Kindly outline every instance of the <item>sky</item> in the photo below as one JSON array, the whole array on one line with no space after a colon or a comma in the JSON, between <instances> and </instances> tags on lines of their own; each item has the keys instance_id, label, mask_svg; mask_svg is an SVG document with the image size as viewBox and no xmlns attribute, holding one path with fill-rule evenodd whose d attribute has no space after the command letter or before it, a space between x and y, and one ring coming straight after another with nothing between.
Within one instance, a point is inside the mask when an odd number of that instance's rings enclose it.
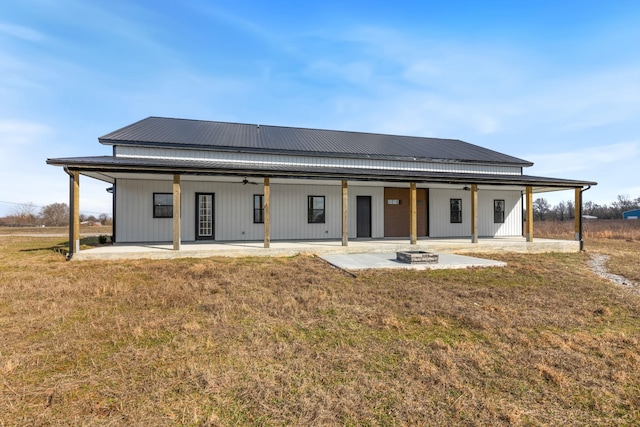
<instances>
[{"instance_id":1,"label":"sky","mask_svg":"<svg viewBox=\"0 0 640 427\"><path fill-rule=\"evenodd\" d=\"M524 174L599 182L583 196L597 204L611 203L619 195L640 198L640 181L631 177L640 164L640 1L519 1L277 1L3 0L0 22L0 216L12 213L24 202L39 206L68 201L68 178L62 168L46 165L46 158L111 155L111 147L98 144L98 137L149 116L157 116L459 139L536 163ZM82 177L80 211L89 214L111 213L111 200L106 183ZM573 191L539 194L552 204L573 198Z\"/></svg>"}]
</instances>

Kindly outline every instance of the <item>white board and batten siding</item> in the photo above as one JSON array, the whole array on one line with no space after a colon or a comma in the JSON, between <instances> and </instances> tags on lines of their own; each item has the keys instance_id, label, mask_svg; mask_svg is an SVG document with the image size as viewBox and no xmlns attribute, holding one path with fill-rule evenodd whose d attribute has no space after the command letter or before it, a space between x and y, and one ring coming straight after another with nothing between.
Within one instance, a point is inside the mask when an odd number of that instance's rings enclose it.
<instances>
[{"instance_id":1,"label":"white board and batten siding","mask_svg":"<svg viewBox=\"0 0 640 427\"><path fill-rule=\"evenodd\" d=\"M349 183L348 190L349 199L348 200L348 235L349 239L355 239L357 236L357 196L371 196L371 238L384 238L384 187L360 186L356 184Z\"/></svg>"},{"instance_id":2,"label":"white board and batten siding","mask_svg":"<svg viewBox=\"0 0 640 427\"><path fill-rule=\"evenodd\" d=\"M122 243L133 242L159 242L172 240L172 218L153 218L153 193L172 193L172 181L138 180L119 179L116 181L115 232L117 241Z\"/></svg>"},{"instance_id":3,"label":"white board and batten siding","mask_svg":"<svg viewBox=\"0 0 640 427\"><path fill-rule=\"evenodd\" d=\"M478 234L482 237L497 237L522 236L522 199L520 191L497 190L478 190ZM429 189L429 231L430 237L470 237L471 223L471 191L444 189ZM450 223L450 202L451 198L462 199L462 223ZM494 203L496 199L505 201L505 218L504 223L494 223Z\"/></svg>"},{"instance_id":4,"label":"white board and batten siding","mask_svg":"<svg viewBox=\"0 0 640 427\"><path fill-rule=\"evenodd\" d=\"M271 240L300 239L311 240L320 239L340 239L342 231L342 191L340 185L271 184ZM181 191L182 210L181 221L181 236L183 241L195 241L196 204L195 193L214 193L214 237L218 241L262 240L264 236L264 224L253 222L253 195L264 194L263 185L243 185L238 183L183 181ZM144 180L118 179L116 194L116 234L118 242L155 242L172 241L172 218L153 218L153 193L172 193L172 180ZM376 187L349 187L349 237L356 238L356 196L361 195L372 196L372 237L383 237L383 189ZM309 224L307 206L309 196L325 196L325 223Z\"/></svg>"},{"instance_id":5,"label":"white board and batten siding","mask_svg":"<svg viewBox=\"0 0 640 427\"><path fill-rule=\"evenodd\" d=\"M115 157L158 159L171 159L251 164L300 166L335 167L344 167L361 169L396 170L462 173L478 173L502 175L521 175L521 168L516 166L489 165L448 162L409 161L339 157L290 155L251 153L225 152L210 150L176 149L149 147L115 146Z\"/></svg>"},{"instance_id":6,"label":"white board and batten siding","mask_svg":"<svg viewBox=\"0 0 640 427\"><path fill-rule=\"evenodd\" d=\"M333 185L294 184L292 179L292 184L271 184L271 240L291 240L340 239L342 231L342 194L340 181ZM253 222L253 195L264 194L263 184L256 185L222 182L203 182L182 180L181 197L182 202L181 235L183 241L195 241L196 206L195 193L214 193L214 236L216 241L258 241L264 238L264 224ZM153 218L153 193L172 193L172 180L168 177L163 180L118 179L116 189L116 234L118 242L166 242L172 240L172 218ZM522 203L520 191L500 190L479 190L478 195L479 236L518 236L522 234ZM429 237L468 237L470 233L471 205L470 191L430 188L429 193ZM358 196L371 196L371 224L372 238L384 238L384 188L375 186L360 186L350 183L348 188L349 196L348 230L350 239L356 238L357 224L356 200ZM309 225L307 215L308 196L325 196L325 223ZM454 224L450 222L450 198L462 198L462 223ZM505 200L505 222L494 224L493 208L495 199Z\"/></svg>"}]
</instances>

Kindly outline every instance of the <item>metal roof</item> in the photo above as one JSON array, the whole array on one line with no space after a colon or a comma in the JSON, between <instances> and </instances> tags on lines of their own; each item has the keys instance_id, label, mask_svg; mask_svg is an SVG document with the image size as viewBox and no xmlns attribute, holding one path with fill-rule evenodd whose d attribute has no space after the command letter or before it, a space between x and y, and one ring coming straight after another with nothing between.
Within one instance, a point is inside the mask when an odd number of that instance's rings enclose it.
<instances>
[{"instance_id":1,"label":"metal roof","mask_svg":"<svg viewBox=\"0 0 640 427\"><path fill-rule=\"evenodd\" d=\"M507 155L459 140L327 130L195 120L155 117L150 117L98 138L101 143L109 145L129 145L255 152L366 158L378 158L480 163L523 166L533 166L531 162Z\"/></svg>"},{"instance_id":2,"label":"metal roof","mask_svg":"<svg viewBox=\"0 0 640 427\"><path fill-rule=\"evenodd\" d=\"M286 177L367 180L397 182L427 182L502 185L539 186L554 188L575 188L597 184L593 182L521 175L427 172L421 171L366 169L342 167L307 166L276 164L234 163L206 160L187 160L134 158L107 156L97 157L83 157L48 159L47 163L51 165L65 166L72 170L102 172L102 173L131 172L175 173L186 174L256 176L269 177Z\"/></svg>"}]
</instances>

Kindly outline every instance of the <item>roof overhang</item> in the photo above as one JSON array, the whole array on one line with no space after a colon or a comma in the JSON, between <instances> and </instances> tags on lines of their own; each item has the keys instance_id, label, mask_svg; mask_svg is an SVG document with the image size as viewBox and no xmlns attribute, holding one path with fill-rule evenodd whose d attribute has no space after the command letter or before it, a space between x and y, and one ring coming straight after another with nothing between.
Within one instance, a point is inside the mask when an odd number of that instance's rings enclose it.
<instances>
[{"instance_id":1,"label":"roof overhang","mask_svg":"<svg viewBox=\"0 0 640 427\"><path fill-rule=\"evenodd\" d=\"M344 167L327 167L275 164L194 160L156 159L106 156L92 157L61 158L47 159L48 164L63 167L103 181L113 183L116 176L123 173L132 174L172 174L214 176L239 176L336 180L431 183L450 184L474 184L504 186L533 186L536 192L553 191L597 185L595 182L520 175L482 174L403 170L348 168Z\"/></svg>"}]
</instances>

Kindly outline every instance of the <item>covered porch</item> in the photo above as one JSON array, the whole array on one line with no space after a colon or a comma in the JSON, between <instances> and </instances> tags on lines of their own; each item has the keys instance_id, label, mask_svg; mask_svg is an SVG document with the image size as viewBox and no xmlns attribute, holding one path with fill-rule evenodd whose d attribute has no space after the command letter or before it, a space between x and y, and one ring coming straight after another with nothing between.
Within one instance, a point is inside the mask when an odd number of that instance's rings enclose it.
<instances>
[{"instance_id":1,"label":"covered porch","mask_svg":"<svg viewBox=\"0 0 640 427\"><path fill-rule=\"evenodd\" d=\"M183 241L180 218L183 178L195 175L187 173L164 174L173 178L173 203L172 244L115 245L111 251L114 258L119 253L129 253L128 258L145 253L144 258L159 258L213 256L218 251L234 253L241 250L243 255L285 255L299 253L354 253L360 251L373 251L375 247L405 250L418 250L425 244L437 246L446 252L460 251L472 253L501 251L522 252L577 251L582 249L582 197L583 187L572 187L573 182L549 180L540 181L527 177L482 176L466 174L461 177L430 177L419 180L396 177L396 184L401 182L409 187L410 201L409 217L410 235L405 239L388 238L373 240L361 240L349 238L348 216L349 212L349 181L336 176L331 177L341 190L341 212L342 240L300 241L271 241L270 191L273 177L257 177L254 170L252 177L260 179L263 192L264 237L263 241L237 242L212 241L195 243ZM416 192L419 185L424 183L444 185L464 185L471 208L471 220L467 238L433 239L418 236ZM519 183L524 200L523 229L522 237L508 237L482 238L478 232L478 195L480 185L513 186ZM575 190L575 240L571 243L537 239L534 245L533 214L533 193L568 189ZM69 258L80 254L79 234L80 192L80 175L112 182L123 174L113 171L96 173L90 170L70 170L65 168L70 177L70 233ZM291 174L277 178L292 179L301 177ZM174 251L174 256L160 255L167 251ZM206 172L207 177L221 176L215 173ZM303 176L304 179L319 179L320 177ZM246 169L240 176L251 176ZM112 180L105 180L106 175L112 175ZM103 248L104 254L109 253L109 249ZM212 255L202 255L209 251ZM95 255L85 255L85 259ZM136 170L135 176L142 173ZM95 254L101 251L91 250ZM132 174L129 170L126 175Z\"/></svg>"}]
</instances>

